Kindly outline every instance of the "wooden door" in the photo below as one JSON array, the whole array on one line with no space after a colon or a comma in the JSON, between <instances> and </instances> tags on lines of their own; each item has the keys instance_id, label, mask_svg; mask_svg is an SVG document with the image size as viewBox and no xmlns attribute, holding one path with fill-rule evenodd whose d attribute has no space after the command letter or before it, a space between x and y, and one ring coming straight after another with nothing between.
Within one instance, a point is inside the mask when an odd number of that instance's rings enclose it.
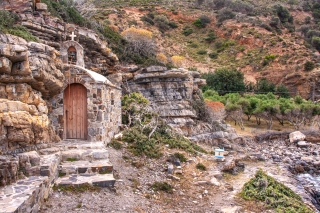
<instances>
[{"instance_id":1,"label":"wooden door","mask_svg":"<svg viewBox=\"0 0 320 213\"><path fill-rule=\"evenodd\" d=\"M82 139L87 140L87 89L83 85L79 84L71 84L65 89L64 94L64 111L65 139Z\"/></svg>"}]
</instances>

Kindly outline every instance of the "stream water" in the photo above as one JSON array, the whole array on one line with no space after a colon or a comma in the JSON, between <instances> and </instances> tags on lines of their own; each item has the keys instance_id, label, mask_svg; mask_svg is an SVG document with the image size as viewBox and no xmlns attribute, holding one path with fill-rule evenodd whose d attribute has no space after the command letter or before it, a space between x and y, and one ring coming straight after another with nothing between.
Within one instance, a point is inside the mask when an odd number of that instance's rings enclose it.
<instances>
[{"instance_id":1,"label":"stream water","mask_svg":"<svg viewBox=\"0 0 320 213\"><path fill-rule=\"evenodd\" d=\"M311 200L315 207L319 210L320 210L320 176L314 177L312 175L308 174L301 174L297 176L297 179L302 186L303 184L304 189L312 196Z\"/></svg>"}]
</instances>

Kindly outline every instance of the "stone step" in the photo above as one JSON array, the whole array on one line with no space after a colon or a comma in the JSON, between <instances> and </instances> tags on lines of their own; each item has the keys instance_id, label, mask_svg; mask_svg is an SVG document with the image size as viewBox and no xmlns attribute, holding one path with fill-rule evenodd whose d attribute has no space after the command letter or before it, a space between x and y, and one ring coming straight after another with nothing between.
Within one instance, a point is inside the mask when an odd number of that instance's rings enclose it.
<instances>
[{"instance_id":1,"label":"stone step","mask_svg":"<svg viewBox=\"0 0 320 213\"><path fill-rule=\"evenodd\" d=\"M109 155L107 150L105 149L72 149L70 150L62 151L61 154L61 161L80 160L91 161L103 159L108 159Z\"/></svg>"},{"instance_id":2,"label":"stone step","mask_svg":"<svg viewBox=\"0 0 320 213\"><path fill-rule=\"evenodd\" d=\"M105 149L106 147L104 143L105 142L98 141L100 142L92 142L75 140L69 139L71 140L65 140L60 142L56 144L55 143L55 147L58 147L61 151L73 149Z\"/></svg>"},{"instance_id":3,"label":"stone step","mask_svg":"<svg viewBox=\"0 0 320 213\"><path fill-rule=\"evenodd\" d=\"M91 142L75 140L66 140L55 144L50 147L39 149L39 153L43 155L52 154L62 151L72 150L77 149L87 150L88 149L104 149L106 148L104 143L102 142Z\"/></svg>"},{"instance_id":4,"label":"stone step","mask_svg":"<svg viewBox=\"0 0 320 213\"><path fill-rule=\"evenodd\" d=\"M110 164L109 160L99 160L91 162L87 161L82 161L66 162L62 162L59 166L59 175L80 174L91 172L96 173L103 174L112 173L114 167Z\"/></svg>"},{"instance_id":5,"label":"stone step","mask_svg":"<svg viewBox=\"0 0 320 213\"><path fill-rule=\"evenodd\" d=\"M102 174L104 175L98 174L82 174L78 175L74 174L75 175L70 175L66 177L62 177L57 179L55 183L58 186L73 186L77 187L85 184L89 184L94 186L105 187L114 187L115 181L116 181L113 176L113 174Z\"/></svg>"},{"instance_id":6,"label":"stone step","mask_svg":"<svg viewBox=\"0 0 320 213\"><path fill-rule=\"evenodd\" d=\"M18 180L15 184L10 185L0 189L0 213L29 213L38 212L45 199L47 199L49 195L50 185L48 177L32 176L25 179Z\"/></svg>"},{"instance_id":7,"label":"stone step","mask_svg":"<svg viewBox=\"0 0 320 213\"><path fill-rule=\"evenodd\" d=\"M59 152L55 154L45 155L41 155L40 158L40 175L43 176L48 176L50 184L51 183L53 183L56 178L57 180L59 172L58 167L60 163L60 159L61 153Z\"/></svg>"}]
</instances>

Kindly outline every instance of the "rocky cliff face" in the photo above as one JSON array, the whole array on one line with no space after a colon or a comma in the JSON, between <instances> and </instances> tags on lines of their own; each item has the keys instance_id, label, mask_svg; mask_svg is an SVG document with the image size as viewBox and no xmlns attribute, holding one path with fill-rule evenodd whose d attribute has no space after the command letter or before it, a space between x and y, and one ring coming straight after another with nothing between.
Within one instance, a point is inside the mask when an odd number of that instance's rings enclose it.
<instances>
[{"instance_id":1,"label":"rocky cliff face","mask_svg":"<svg viewBox=\"0 0 320 213\"><path fill-rule=\"evenodd\" d=\"M10 35L0 34L0 131L1 133L0 154L25 151L23 149L30 149L39 144L53 142L60 140L56 132L52 129L48 115L52 110L50 103L50 99L62 91L65 78L62 72L63 68L62 54L60 51L62 42L70 39L71 32L76 35L75 40L79 42L84 48L84 63L86 68L104 74L109 74L114 72L113 66L117 63L118 59L107 46L106 42L99 38L97 34L91 30L73 25L65 23L57 18L52 17L47 11L47 6L39 1L25 0L5 0L0 3L0 7L18 14L22 26L27 27L30 32L39 39L39 42L28 42L21 38Z\"/></svg>"},{"instance_id":2,"label":"rocky cliff face","mask_svg":"<svg viewBox=\"0 0 320 213\"><path fill-rule=\"evenodd\" d=\"M26 42L25 40L15 36L2 34L0 37L0 125L1 136L0 151L1 154L16 150L22 149L43 143L53 142L59 139L50 126L48 115L49 110L46 102L43 98L48 98L58 93L63 85L64 76L60 70L61 62L59 58L59 52L52 47L43 44L32 42Z\"/></svg>"},{"instance_id":3,"label":"rocky cliff face","mask_svg":"<svg viewBox=\"0 0 320 213\"><path fill-rule=\"evenodd\" d=\"M158 67L154 66L141 70L141 71L131 75L132 79L128 83L129 91L134 92L139 92L150 101L151 107L171 126L176 130L181 133L188 136L194 133L192 128L195 124L194 119L197 117L190 103L195 97L199 90L198 86L206 83L205 81L200 79L199 73L195 72L190 72L184 69L173 69L169 70L165 67Z\"/></svg>"},{"instance_id":4,"label":"rocky cliff face","mask_svg":"<svg viewBox=\"0 0 320 213\"><path fill-rule=\"evenodd\" d=\"M148 99L153 110L159 114L161 118L165 120L170 126L178 132L188 137L203 134L210 134L213 130L212 125L201 121L196 112L192 106L192 103L200 99L200 91L199 86L204 85L206 80L200 79L200 74L197 72L188 71L184 69L168 69L165 67L154 66L139 70L135 69L127 70L127 73L123 75L123 79L128 82L124 82L124 87L127 87L128 92L140 92Z\"/></svg>"},{"instance_id":5,"label":"rocky cliff face","mask_svg":"<svg viewBox=\"0 0 320 213\"><path fill-rule=\"evenodd\" d=\"M90 30L76 26L67 24L56 18L51 17L45 4L30 0L6 0L0 2L0 7L17 13L20 18L20 24L28 28L30 32L38 38L39 42L28 42L22 38L11 35L0 34L0 187L14 182L18 179L19 171L19 160L15 155L11 157L4 154L15 154L48 146L47 144L60 141L58 134L52 127L52 121L49 116L52 111L51 100L63 89L65 78L63 71L62 53L60 52L62 41L70 40L70 36L73 31L77 35L76 40L85 48L84 57L85 67L100 73L107 74L114 72L113 66L117 63L118 59L107 46L107 43L99 38L97 34Z\"/></svg>"},{"instance_id":6,"label":"rocky cliff face","mask_svg":"<svg viewBox=\"0 0 320 213\"><path fill-rule=\"evenodd\" d=\"M35 1L29 0L13 0L1 2L0 7L16 12L19 16L22 26L24 26L44 44L53 47L57 50L60 50L61 42L69 39L73 30L76 36L75 40L81 44L85 50L84 54L85 56L85 64L86 68L102 74L109 74L114 72L113 66L118 62L118 58L107 46L107 42L101 39L98 34L91 30L86 28L75 26L75 25L66 23L57 18L50 16L50 14L47 10L47 6L43 3L35 3Z\"/></svg>"}]
</instances>

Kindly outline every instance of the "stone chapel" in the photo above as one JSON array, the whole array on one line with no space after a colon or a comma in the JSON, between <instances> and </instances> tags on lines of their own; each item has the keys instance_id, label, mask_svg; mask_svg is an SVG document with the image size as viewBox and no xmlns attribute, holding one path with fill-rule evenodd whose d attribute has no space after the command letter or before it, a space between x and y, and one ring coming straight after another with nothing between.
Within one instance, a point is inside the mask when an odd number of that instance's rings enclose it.
<instances>
[{"instance_id":1,"label":"stone chapel","mask_svg":"<svg viewBox=\"0 0 320 213\"><path fill-rule=\"evenodd\" d=\"M60 48L60 52L63 65L63 73L65 77L63 88L60 93L51 99L52 107L52 111L49 115L52 125L62 140L74 139L90 141L100 141L109 142L113 135L118 132L119 127L121 123L121 88L113 84L104 76L91 70L85 69L84 56L84 48L75 40L77 28L73 26L66 27L67 38L71 39L63 42Z\"/></svg>"}]
</instances>

